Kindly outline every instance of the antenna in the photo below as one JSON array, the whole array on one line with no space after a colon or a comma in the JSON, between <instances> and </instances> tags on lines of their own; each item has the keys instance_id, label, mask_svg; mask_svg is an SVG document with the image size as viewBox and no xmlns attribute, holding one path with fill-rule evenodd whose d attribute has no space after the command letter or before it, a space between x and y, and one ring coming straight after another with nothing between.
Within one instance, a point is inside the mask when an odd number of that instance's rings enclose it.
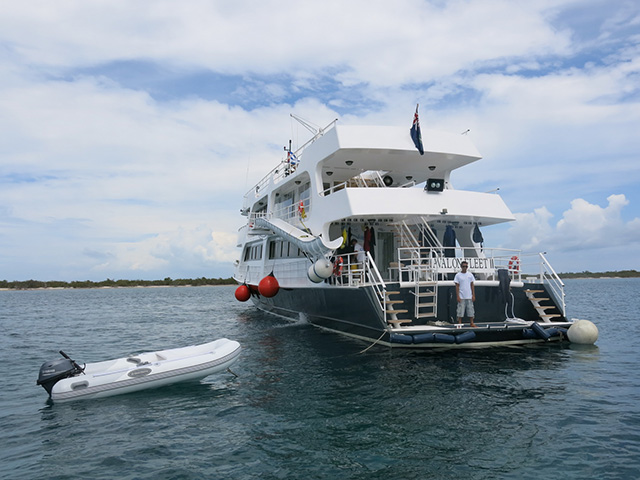
<instances>
[{"instance_id":1,"label":"antenna","mask_svg":"<svg viewBox=\"0 0 640 480\"><path fill-rule=\"evenodd\" d=\"M317 125L314 124L294 114L290 114L291 117L297 121L314 135L314 136L318 134L323 132L323 129Z\"/></svg>"},{"instance_id":2,"label":"antenna","mask_svg":"<svg viewBox=\"0 0 640 480\"><path fill-rule=\"evenodd\" d=\"M324 135L325 130L326 130L337 122L338 120L337 118L328 124L326 127L322 128L294 114L290 114L290 117L294 119L298 122L313 134L312 138L296 150L296 155L304 149L308 145L313 142L318 138Z\"/></svg>"}]
</instances>

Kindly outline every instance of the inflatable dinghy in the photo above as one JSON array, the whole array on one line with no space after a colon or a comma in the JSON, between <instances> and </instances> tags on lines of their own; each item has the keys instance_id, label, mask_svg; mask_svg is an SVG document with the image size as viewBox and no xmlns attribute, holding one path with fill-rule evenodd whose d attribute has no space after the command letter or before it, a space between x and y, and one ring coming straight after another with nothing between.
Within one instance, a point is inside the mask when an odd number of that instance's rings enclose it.
<instances>
[{"instance_id":1,"label":"inflatable dinghy","mask_svg":"<svg viewBox=\"0 0 640 480\"><path fill-rule=\"evenodd\" d=\"M43 386L55 403L79 399L99 398L159 387L180 382L199 380L212 374L226 370L236 361L242 348L238 342L222 338L209 343L159 351L143 353L133 356L100 362L86 364L82 367L63 352L59 352L64 358L46 362L41 366L37 384Z\"/></svg>"}]
</instances>

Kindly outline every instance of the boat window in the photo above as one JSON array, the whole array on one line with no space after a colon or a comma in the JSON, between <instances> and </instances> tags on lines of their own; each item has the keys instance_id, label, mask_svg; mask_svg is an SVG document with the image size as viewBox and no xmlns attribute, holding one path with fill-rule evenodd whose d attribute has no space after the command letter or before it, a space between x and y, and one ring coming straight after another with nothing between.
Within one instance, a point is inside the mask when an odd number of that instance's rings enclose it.
<instances>
[{"instance_id":1,"label":"boat window","mask_svg":"<svg viewBox=\"0 0 640 480\"><path fill-rule=\"evenodd\" d=\"M293 245L288 242L281 239L274 239L269 242L269 259L290 258L298 258L303 257L302 251L294 245Z\"/></svg>"},{"instance_id":2,"label":"boat window","mask_svg":"<svg viewBox=\"0 0 640 480\"><path fill-rule=\"evenodd\" d=\"M307 200L310 196L310 191L311 185L310 187L310 182L306 182L305 184L300 187L299 188L299 199L302 201ZM307 203L309 202L304 202Z\"/></svg>"},{"instance_id":3,"label":"boat window","mask_svg":"<svg viewBox=\"0 0 640 480\"><path fill-rule=\"evenodd\" d=\"M251 245L247 245L245 248L244 261L257 260L262 259L262 244L253 244Z\"/></svg>"}]
</instances>

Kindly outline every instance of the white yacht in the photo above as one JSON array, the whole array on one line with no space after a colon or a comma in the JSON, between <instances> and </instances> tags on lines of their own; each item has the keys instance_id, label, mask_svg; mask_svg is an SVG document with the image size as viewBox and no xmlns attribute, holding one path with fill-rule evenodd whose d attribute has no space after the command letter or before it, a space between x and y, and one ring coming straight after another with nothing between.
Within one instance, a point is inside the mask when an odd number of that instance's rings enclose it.
<instances>
[{"instance_id":1,"label":"white yacht","mask_svg":"<svg viewBox=\"0 0 640 480\"><path fill-rule=\"evenodd\" d=\"M242 249L233 274L239 285L235 297L242 301L250 299L259 309L295 320L303 319L319 327L376 344L402 348L462 348L561 341L572 324L565 316L564 284L542 253L531 254L483 245L482 230L515 218L498 194L456 190L452 184L452 172L482 158L467 134L425 131L418 149L407 127L337 125L336 120L324 129L318 129L308 142L293 152L290 146L280 163L246 194L241 212L247 222L239 231L238 247ZM457 296L453 279L464 259L475 278L475 327L465 317L460 325L456 316Z\"/></svg>"}]
</instances>

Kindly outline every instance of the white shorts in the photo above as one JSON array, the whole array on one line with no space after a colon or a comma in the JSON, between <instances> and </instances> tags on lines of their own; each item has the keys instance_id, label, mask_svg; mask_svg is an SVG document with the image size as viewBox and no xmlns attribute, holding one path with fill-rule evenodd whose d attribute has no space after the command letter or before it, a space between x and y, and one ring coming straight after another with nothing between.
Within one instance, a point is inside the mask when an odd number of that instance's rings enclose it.
<instances>
[{"instance_id":1,"label":"white shorts","mask_svg":"<svg viewBox=\"0 0 640 480\"><path fill-rule=\"evenodd\" d=\"M475 315L473 301L470 299L462 299L457 305L457 318L461 318L465 316L465 310L468 317L474 317Z\"/></svg>"}]
</instances>

